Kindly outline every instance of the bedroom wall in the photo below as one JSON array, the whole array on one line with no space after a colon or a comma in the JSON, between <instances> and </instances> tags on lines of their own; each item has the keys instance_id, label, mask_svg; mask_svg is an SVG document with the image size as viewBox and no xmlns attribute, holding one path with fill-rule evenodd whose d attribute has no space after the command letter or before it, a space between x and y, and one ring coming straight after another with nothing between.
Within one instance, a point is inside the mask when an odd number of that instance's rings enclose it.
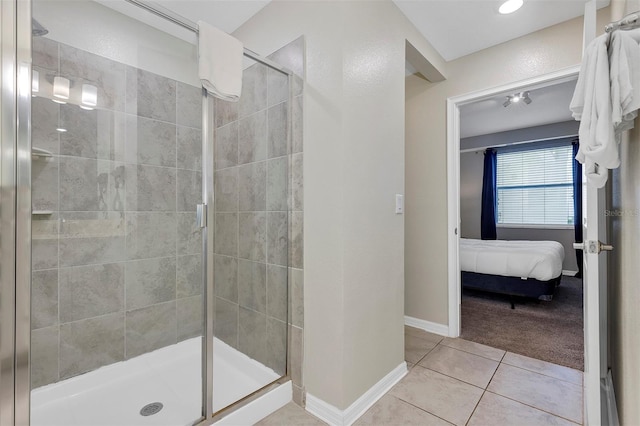
<instances>
[{"instance_id":1,"label":"bedroom wall","mask_svg":"<svg viewBox=\"0 0 640 426\"><path fill-rule=\"evenodd\" d=\"M483 151L463 152L460 156L460 194L461 238L480 238L481 197L482 193L483 159ZM578 270L575 252L573 248L574 236L574 229L509 228L497 226L497 238L507 240L558 241L563 245L565 252L565 258L563 264L563 270L574 271Z\"/></svg>"},{"instance_id":2,"label":"bedroom wall","mask_svg":"<svg viewBox=\"0 0 640 426\"><path fill-rule=\"evenodd\" d=\"M640 297L639 277L640 273L640 193L637 189L640 185L640 122L636 118L634 130L626 134L620 146L621 167L612 173L610 190L612 195L608 210L618 213L609 217L610 241L615 250L609 253L609 324L610 328L609 359L612 372L620 425L640 425L640 386L640 364L638 358L640 351L640 333L638 333ZM614 1L613 19L618 20L627 13L640 10L640 0L626 0L626 6L624 1Z\"/></svg>"},{"instance_id":3,"label":"bedroom wall","mask_svg":"<svg viewBox=\"0 0 640 426\"><path fill-rule=\"evenodd\" d=\"M414 76L406 77L406 144L405 155L406 163L405 256L405 313L410 316L439 324L448 324L447 225L446 146L446 101L448 97L460 95L548 73L579 64L581 60L583 19L580 17L447 63L443 73L448 77L444 82L433 84ZM610 19L610 10L608 6L598 11L598 28L602 29Z\"/></svg>"},{"instance_id":4,"label":"bedroom wall","mask_svg":"<svg viewBox=\"0 0 640 426\"><path fill-rule=\"evenodd\" d=\"M463 152L460 156L460 194L461 238L480 238L480 225L484 148L502 144L528 141L538 139L565 137L577 134L579 122L575 121L570 121L546 125L461 139L461 149L477 148L477 151ZM543 240L558 241L563 245L565 252L565 259L563 263L563 270L574 271L578 270L575 252L572 245L574 241L574 229L507 228L503 227L497 227L497 239L512 240L528 240L539 241Z\"/></svg>"},{"instance_id":5,"label":"bedroom wall","mask_svg":"<svg viewBox=\"0 0 640 426\"><path fill-rule=\"evenodd\" d=\"M498 145L532 141L555 138L574 136L578 134L580 121L571 120L531 127L477 136L462 138L460 141L460 150L477 149L482 149ZM567 111L569 107L567 104Z\"/></svg>"},{"instance_id":6,"label":"bedroom wall","mask_svg":"<svg viewBox=\"0 0 640 426\"><path fill-rule=\"evenodd\" d=\"M483 150L470 152L461 153L460 158L460 234L461 238L466 238L481 239L481 220L482 190L482 182L484 162Z\"/></svg>"}]
</instances>

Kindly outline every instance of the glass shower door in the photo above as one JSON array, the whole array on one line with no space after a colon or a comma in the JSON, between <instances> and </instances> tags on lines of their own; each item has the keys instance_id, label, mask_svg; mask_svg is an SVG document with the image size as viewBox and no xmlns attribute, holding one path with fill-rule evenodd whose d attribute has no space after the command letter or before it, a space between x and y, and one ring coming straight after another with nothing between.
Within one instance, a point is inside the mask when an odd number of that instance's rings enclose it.
<instances>
[{"instance_id":1,"label":"glass shower door","mask_svg":"<svg viewBox=\"0 0 640 426\"><path fill-rule=\"evenodd\" d=\"M245 58L242 95L236 104L215 99L214 116L214 135L215 147L213 160L215 203L213 262L214 281L213 412L219 411L287 375L288 315L289 214L289 80L286 74L265 64Z\"/></svg>"},{"instance_id":2,"label":"glass shower door","mask_svg":"<svg viewBox=\"0 0 640 426\"><path fill-rule=\"evenodd\" d=\"M192 424L202 418L203 255L201 229L196 225L196 205L202 201L202 93L197 75L195 35L157 17L144 24L131 17L148 13L123 2L39 1L33 2L32 160L32 211L31 417L32 425L71 425Z\"/></svg>"}]
</instances>

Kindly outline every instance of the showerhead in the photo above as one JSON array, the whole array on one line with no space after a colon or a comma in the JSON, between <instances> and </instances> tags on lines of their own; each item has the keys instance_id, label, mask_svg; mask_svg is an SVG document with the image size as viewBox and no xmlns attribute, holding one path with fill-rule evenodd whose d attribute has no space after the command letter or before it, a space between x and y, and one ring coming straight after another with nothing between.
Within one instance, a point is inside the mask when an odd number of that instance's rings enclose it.
<instances>
[{"instance_id":1,"label":"showerhead","mask_svg":"<svg viewBox=\"0 0 640 426\"><path fill-rule=\"evenodd\" d=\"M49 31L36 20L32 18L32 34L34 37L38 37L46 35Z\"/></svg>"}]
</instances>

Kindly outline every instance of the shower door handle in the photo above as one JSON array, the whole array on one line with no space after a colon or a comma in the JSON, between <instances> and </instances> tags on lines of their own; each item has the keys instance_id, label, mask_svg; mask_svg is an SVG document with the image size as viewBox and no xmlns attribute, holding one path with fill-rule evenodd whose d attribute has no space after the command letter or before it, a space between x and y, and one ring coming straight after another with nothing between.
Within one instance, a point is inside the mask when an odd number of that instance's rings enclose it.
<instances>
[{"instance_id":1,"label":"shower door handle","mask_svg":"<svg viewBox=\"0 0 640 426\"><path fill-rule=\"evenodd\" d=\"M197 205L196 214L196 219L197 225L201 228L205 228L207 225L207 205L205 204L199 204Z\"/></svg>"}]
</instances>

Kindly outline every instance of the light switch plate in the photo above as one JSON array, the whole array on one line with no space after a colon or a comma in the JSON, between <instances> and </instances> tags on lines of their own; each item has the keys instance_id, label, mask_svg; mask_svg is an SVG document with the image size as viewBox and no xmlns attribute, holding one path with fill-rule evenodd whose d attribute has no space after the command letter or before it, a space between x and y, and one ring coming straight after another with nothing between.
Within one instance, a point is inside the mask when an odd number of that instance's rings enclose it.
<instances>
[{"instance_id":1,"label":"light switch plate","mask_svg":"<svg viewBox=\"0 0 640 426\"><path fill-rule=\"evenodd\" d=\"M395 213L398 214L403 214L404 212L404 204L403 195L401 194L396 194L395 197Z\"/></svg>"}]
</instances>

